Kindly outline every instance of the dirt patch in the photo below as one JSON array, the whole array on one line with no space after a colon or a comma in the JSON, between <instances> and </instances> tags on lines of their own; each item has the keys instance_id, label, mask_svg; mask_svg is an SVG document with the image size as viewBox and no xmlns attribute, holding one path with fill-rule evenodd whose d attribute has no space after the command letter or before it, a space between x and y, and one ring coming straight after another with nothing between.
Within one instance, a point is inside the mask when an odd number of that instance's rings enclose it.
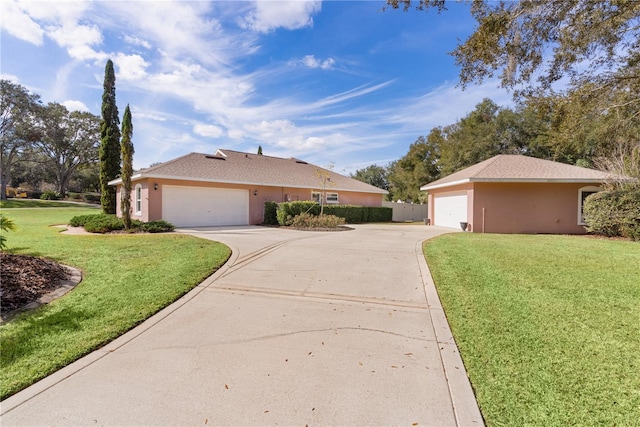
<instances>
[{"instance_id":1,"label":"dirt patch","mask_svg":"<svg viewBox=\"0 0 640 427\"><path fill-rule=\"evenodd\" d=\"M3 316L11 311L21 308L58 288L61 283L69 277L67 270L62 266L52 261L41 258L23 255L17 255L5 253L0 253L0 274L2 278L0 286L0 311Z\"/></svg>"}]
</instances>

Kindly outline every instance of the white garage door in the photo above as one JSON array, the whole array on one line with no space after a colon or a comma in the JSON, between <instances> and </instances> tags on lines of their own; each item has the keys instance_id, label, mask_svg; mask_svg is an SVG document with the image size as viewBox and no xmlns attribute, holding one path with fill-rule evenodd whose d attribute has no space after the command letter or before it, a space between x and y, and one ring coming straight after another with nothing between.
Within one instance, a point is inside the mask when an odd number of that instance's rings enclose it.
<instances>
[{"instance_id":1,"label":"white garage door","mask_svg":"<svg viewBox=\"0 0 640 427\"><path fill-rule=\"evenodd\" d=\"M248 225L249 221L249 190L176 186L169 186L165 185L162 189L162 218L179 227L192 226Z\"/></svg>"},{"instance_id":2,"label":"white garage door","mask_svg":"<svg viewBox=\"0 0 640 427\"><path fill-rule=\"evenodd\" d=\"M436 195L434 198L434 225L460 229L460 222L467 222L467 195L465 191L461 193L454 193L442 195Z\"/></svg>"}]
</instances>

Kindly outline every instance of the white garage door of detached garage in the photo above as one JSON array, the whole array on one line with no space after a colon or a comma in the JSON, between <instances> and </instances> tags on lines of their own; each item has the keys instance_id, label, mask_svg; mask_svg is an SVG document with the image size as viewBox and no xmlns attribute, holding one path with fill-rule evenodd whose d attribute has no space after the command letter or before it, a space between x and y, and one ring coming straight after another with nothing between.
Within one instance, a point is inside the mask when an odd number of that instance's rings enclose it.
<instances>
[{"instance_id":1,"label":"white garage door of detached garage","mask_svg":"<svg viewBox=\"0 0 640 427\"><path fill-rule=\"evenodd\" d=\"M460 222L467 222L467 193L465 192L445 194L441 195L435 195L434 200L434 213L435 219L434 223L436 226L440 226L460 229Z\"/></svg>"},{"instance_id":2,"label":"white garage door of detached garage","mask_svg":"<svg viewBox=\"0 0 640 427\"><path fill-rule=\"evenodd\" d=\"M162 218L178 227L192 226L211 226L244 225L249 224L249 194L248 190L217 188L174 186L165 185L162 189Z\"/></svg>"}]
</instances>

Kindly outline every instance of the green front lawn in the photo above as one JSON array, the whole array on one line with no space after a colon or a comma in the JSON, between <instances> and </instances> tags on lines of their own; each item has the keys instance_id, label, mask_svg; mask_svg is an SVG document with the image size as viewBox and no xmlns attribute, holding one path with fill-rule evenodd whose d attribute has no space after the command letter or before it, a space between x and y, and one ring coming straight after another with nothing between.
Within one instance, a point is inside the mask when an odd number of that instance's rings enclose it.
<instances>
[{"instance_id":1,"label":"green front lawn","mask_svg":"<svg viewBox=\"0 0 640 427\"><path fill-rule=\"evenodd\" d=\"M160 235L154 234L132 235L125 234L77 236L60 234L61 230L49 226L53 224L65 224L75 215L97 213L97 209L60 207L56 209L3 209L2 213L15 221L18 231L6 233L8 250L14 253L41 256L81 269L84 279L73 291L56 301L33 312L19 316L0 328L0 395L3 399L119 336L186 293L223 264L231 254L229 248L221 244L188 236L172 234Z\"/></svg>"},{"instance_id":2,"label":"green front lawn","mask_svg":"<svg viewBox=\"0 0 640 427\"><path fill-rule=\"evenodd\" d=\"M489 426L589 426L636 426L640 417L640 243L606 240L574 236L532 236L459 233L440 237L426 242L424 246L425 254L448 319L468 372L484 417Z\"/></svg>"},{"instance_id":3,"label":"green front lawn","mask_svg":"<svg viewBox=\"0 0 640 427\"><path fill-rule=\"evenodd\" d=\"M9 199L0 201L0 209L23 208L35 208L39 207L46 208L60 208L64 207L68 208L71 207L75 208L82 207L91 207L91 205L84 203L71 202L47 200L29 199Z\"/></svg>"}]
</instances>

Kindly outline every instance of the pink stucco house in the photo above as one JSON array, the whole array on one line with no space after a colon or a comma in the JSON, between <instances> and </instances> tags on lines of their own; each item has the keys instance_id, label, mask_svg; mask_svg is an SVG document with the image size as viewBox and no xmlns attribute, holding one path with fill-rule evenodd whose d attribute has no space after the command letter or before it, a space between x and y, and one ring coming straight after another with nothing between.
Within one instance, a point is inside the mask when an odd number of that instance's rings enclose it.
<instances>
[{"instance_id":1,"label":"pink stucco house","mask_svg":"<svg viewBox=\"0 0 640 427\"><path fill-rule=\"evenodd\" d=\"M279 202L301 200L314 200L329 204L348 204L364 206L381 206L386 191L295 158L281 158L219 149L213 154L191 153L140 171L132 177L132 218L147 221L163 219L179 227L262 224L264 217L264 203L268 201ZM117 187L117 211L120 216L121 178L108 183ZM325 185L319 175L328 177Z\"/></svg>"},{"instance_id":2,"label":"pink stucco house","mask_svg":"<svg viewBox=\"0 0 640 427\"><path fill-rule=\"evenodd\" d=\"M582 207L584 200L588 195L601 190L600 185L613 177L604 172L521 155L498 155L421 187L421 191L428 191L428 216L431 224L461 229L460 222L466 222L468 231L494 233L526 233L581 234L585 233Z\"/></svg>"}]
</instances>

